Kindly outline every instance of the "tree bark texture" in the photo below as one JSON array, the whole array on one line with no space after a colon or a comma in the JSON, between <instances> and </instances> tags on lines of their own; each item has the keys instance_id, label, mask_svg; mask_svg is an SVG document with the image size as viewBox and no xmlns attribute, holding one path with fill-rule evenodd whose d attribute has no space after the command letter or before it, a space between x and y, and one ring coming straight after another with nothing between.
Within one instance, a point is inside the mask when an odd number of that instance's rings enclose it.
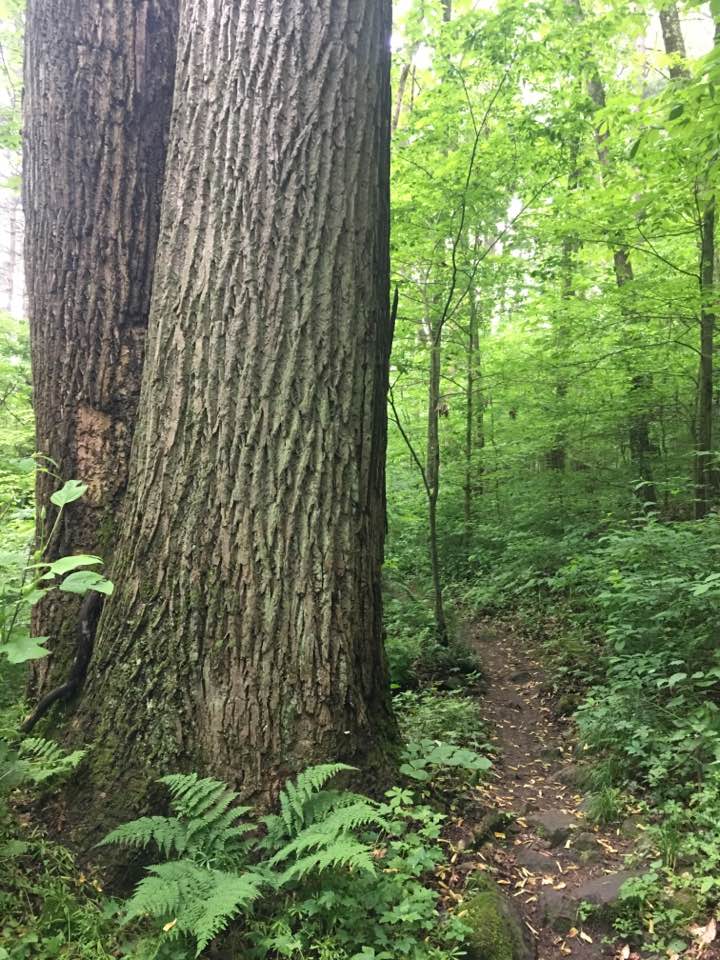
<instances>
[{"instance_id":1,"label":"tree bark texture","mask_svg":"<svg viewBox=\"0 0 720 960\"><path fill-rule=\"evenodd\" d=\"M483 474L484 468L480 456L484 447L484 403L482 383L482 358L480 354L480 320L476 293L472 289L469 294L469 321L466 360L467 365L466 380L465 459L465 474L463 487L464 503L464 536L466 551L469 553L471 547L475 499L483 494Z\"/></svg>"},{"instance_id":2,"label":"tree bark texture","mask_svg":"<svg viewBox=\"0 0 720 960\"><path fill-rule=\"evenodd\" d=\"M448 645L448 631L444 608L443 590L437 526L437 509L439 497L440 471L440 453L439 422L441 402L442 340L442 321L435 320L430 322L429 357L428 403L427 412L427 444L425 473L428 502L429 544L433 590L435 629L437 642L443 645Z\"/></svg>"},{"instance_id":3,"label":"tree bark texture","mask_svg":"<svg viewBox=\"0 0 720 960\"><path fill-rule=\"evenodd\" d=\"M712 194L705 202L699 220L700 260L700 321L699 325L700 353L698 373L696 406L694 480L695 492L694 513L697 520L707 515L710 506L713 484L713 363L715 316L713 297L715 278L715 235L716 201ZM686 50L677 7L674 3L660 11L660 19L666 53L675 57L670 69L671 79L678 81L690 81L691 75L685 64ZM699 191L708 186L705 182L697 185ZM717 45L717 29L715 39Z\"/></svg>"},{"instance_id":4,"label":"tree bark texture","mask_svg":"<svg viewBox=\"0 0 720 960\"><path fill-rule=\"evenodd\" d=\"M678 11L676 3L672 3L659 11L659 15L666 53L675 56L669 68L670 77L674 80L688 78L688 71L683 62L686 57L686 50Z\"/></svg>"},{"instance_id":5,"label":"tree bark texture","mask_svg":"<svg viewBox=\"0 0 720 960\"><path fill-rule=\"evenodd\" d=\"M630 404L631 408L628 434L631 462L638 481L635 487L635 493L643 509L656 507L658 500L652 465L652 444L650 432L650 417L648 411L648 400L652 385L651 375L632 372L630 376ZM635 278L629 252L624 247L617 247L613 252L613 267L617 286L620 291ZM605 89L597 69L591 64L592 72L588 80L588 93L596 109L604 109L606 105ZM607 144L608 133L596 128L595 135L596 146L602 179L606 181L610 172L610 160ZM621 311L631 325L637 325L639 319L621 302Z\"/></svg>"},{"instance_id":6,"label":"tree bark texture","mask_svg":"<svg viewBox=\"0 0 720 960\"><path fill-rule=\"evenodd\" d=\"M183 0L173 115L143 383L123 529L112 572L117 588L104 613L76 728L95 736L91 781L107 790L123 773L142 808L150 779L175 768L192 768L230 780L249 799L267 799L285 777L318 760L339 759L371 769L394 735L382 641L381 576L385 515L384 471L390 330L389 279L390 1L304 3L300 0Z\"/></svg>"},{"instance_id":7,"label":"tree bark texture","mask_svg":"<svg viewBox=\"0 0 720 960\"><path fill-rule=\"evenodd\" d=\"M39 524L51 525L55 514L48 495L65 479L76 478L88 484L87 496L70 507L49 552L51 557L80 552L110 554L116 517L125 488L139 391L159 223L160 201L173 86L178 0L103 0L97 4L71 0L29 0L27 11L24 112L24 164L25 252L38 452L50 461L51 472L38 472L36 496ZM38 692L57 683L74 651L77 604L51 596L36 608L33 625L36 633L50 636L54 657L39 661L35 687Z\"/></svg>"},{"instance_id":8,"label":"tree bark texture","mask_svg":"<svg viewBox=\"0 0 720 960\"><path fill-rule=\"evenodd\" d=\"M700 355L698 376L695 475L695 516L699 519L706 515L710 505L713 483L713 363L715 320L713 300L715 261L715 202L713 197L707 204L703 215L701 229L700 282L701 305L700 322Z\"/></svg>"}]
</instances>

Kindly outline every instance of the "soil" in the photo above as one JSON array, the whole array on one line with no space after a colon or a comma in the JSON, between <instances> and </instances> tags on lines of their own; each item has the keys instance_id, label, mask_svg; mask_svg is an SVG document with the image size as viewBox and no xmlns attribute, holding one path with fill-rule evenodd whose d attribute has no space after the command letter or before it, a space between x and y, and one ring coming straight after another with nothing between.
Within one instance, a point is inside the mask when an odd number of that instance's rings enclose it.
<instances>
[{"instance_id":1,"label":"soil","mask_svg":"<svg viewBox=\"0 0 720 960\"><path fill-rule=\"evenodd\" d=\"M497 826L481 849L475 868L488 870L514 900L537 943L539 960L550 960L640 957L614 935L610 925L583 919L581 904L589 897L606 906L612 901L627 871L625 860L633 844L619 829L593 827L583 811L584 797L577 787L578 751L571 721L558 716L546 691L544 670L528 645L528 640L510 624L476 622L467 638L479 654L488 684L481 701L497 757L492 771L481 791L484 806L507 814L507 827Z\"/></svg>"}]
</instances>

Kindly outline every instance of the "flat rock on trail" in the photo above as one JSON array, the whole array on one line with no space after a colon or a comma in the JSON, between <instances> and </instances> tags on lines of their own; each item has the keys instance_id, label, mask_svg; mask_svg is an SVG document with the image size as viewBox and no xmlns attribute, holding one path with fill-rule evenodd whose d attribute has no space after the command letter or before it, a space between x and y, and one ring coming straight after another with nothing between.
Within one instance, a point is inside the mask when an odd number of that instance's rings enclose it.
<instances>
[{"instance_id":1,"label":"flat rock on trail","mask_svg":"<svg viewBox=\"0 0 720 960\"><path fill-rule=\"evenodd\" d=\"M538 960L575 957L579 960L623 956L623 943L611 945L602 942L612 934L587 920L584 926L578 908L582 902L591 902L600 908L613 902L623 881L630 876L623 862L632 845L615 830L598 830L585 819L581 806L584 799L575 786L576 758L572 723L556 716L543 692L544 670L527 646L529 640L508 624L478 622L472 627L467 638L477 652L486 674L487 688L481 704L498 758L482 790L482 798L489 808L508 813L508 830L498 827L492 844L481 848L487 868L513 898L538 943Z\"/></svg>"}]
</instances>

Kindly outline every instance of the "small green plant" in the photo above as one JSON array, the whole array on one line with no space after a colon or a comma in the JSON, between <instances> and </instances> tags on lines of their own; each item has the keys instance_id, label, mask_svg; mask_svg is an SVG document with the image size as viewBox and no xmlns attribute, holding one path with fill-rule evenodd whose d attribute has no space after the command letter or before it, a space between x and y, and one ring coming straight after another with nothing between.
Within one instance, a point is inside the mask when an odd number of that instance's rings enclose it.
<instances>
[{"instance_id":1,"label":"small green plant","mask_svg":"<svg viewBox=\"0 0 720 960\"><path fill-rule=\"evenodd\" d=\"M50 534L41 534L40 541L29 565L8 577L0 588L0 655L4 655L12 665L47 656L49 652L42 644L48 639L44 637L30 637L26 627L30 608L52 590L82 595L91 589L106 595L112 593L113 583L97 572L88 568L102 564L101 558L89 555L79 555L63 557L51 562L43 559L54 540L67 505L81 498L87 492L87 486L75 480L69 480L49 498L58 509Z\"/></svg>"},{"instance_id":2,"label":"small green plant","mask_svg":"<svg viewBox=\"0 0 720 960\"><path fill-rule=\"evenodd\" d=\"M440 741L422 739L418 741L409 741L405 746L402 753L402 763L399 769L401 773L413 780L426 783L442 774L453 773L474 778L491 768L491 761L475 751Z\"/></svg>"},{"instance_id":3,"label":"small green plant","mask_svg":"<svg viewBox=\"0 0 720 960\"><path fill-rule=\"evenodd\" d=\"M436 844L443 816L416 803L408 790L390 790L383 804L331 785L332 779L353 769L341 763L310 768L282 789L279 812L256 821L247 807L236 806L237 794L219 781L178 774L162 778L171 795L172 816L142 818L115 829L103 842L137 849L156 848L165 861L151 865L125 908L126 921L147 915L162 923L161 944L169 940L194 941L195 957L236 917L245 918L241 932L243 956L260 958L275 954L286 957L407 958L411 960L445 960L456 955L465 928L451 917L440 921L433 892L421 880L442 858Z\"/></svg>"},{"instance_id":4,"label":"small green plant","mask_svg":"<svg viewBox=\"0 0 720 960\"><path fill-rule=\"evenodd\" d=\"M586 803L586 814L589 820L593 823L604 826L615 823L622 819L626 806L626 801L619 788L611 786L604 786L598 790L588 795Z\"/></svg>"},{"instance_id":5,"label":"small green plant","mask_svg":"<svg viewBox=\"0 0 720 960\"><path fill-rule=\"evenodd\" d=\"M403 737L407 740L418 740L422 739L439 740L459 746L486 751L490 749L479 699L457 691L448 691L431 686L422 690L409 690L396 694L393 700L394 710Z\"/></svg>"}]
</instances>

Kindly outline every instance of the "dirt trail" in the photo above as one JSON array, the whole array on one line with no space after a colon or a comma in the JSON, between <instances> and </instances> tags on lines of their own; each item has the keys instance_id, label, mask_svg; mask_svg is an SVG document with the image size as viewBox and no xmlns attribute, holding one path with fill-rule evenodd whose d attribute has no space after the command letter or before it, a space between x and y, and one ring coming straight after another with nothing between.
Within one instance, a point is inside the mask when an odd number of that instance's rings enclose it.
<instances>
[{"instance_id":1,"label":"dirt trail","mask_svg":"<svg viewBox=\"0 0 720 960\"><path fill-rule=\"evenodd\" d=\"M583 796L578 792L576 758L571 724L555 716L543 692L544 670L527 648L527 638L515 633L511 625L479 622L468 637L482 659L488 686L482 705L498 758L483 792L487 806L512 814L507 833L499 826L494 845L482 848L489 869L515 900L538 943L538 960L573 957L579 960L622 956L623 944L603 944L609 933L582 919L582 903L590 901L602 907L612 902L622 881L628 876L623 861L632 844L617 830L598 830L583 816Z\"/></svg>"}]
</instances>

